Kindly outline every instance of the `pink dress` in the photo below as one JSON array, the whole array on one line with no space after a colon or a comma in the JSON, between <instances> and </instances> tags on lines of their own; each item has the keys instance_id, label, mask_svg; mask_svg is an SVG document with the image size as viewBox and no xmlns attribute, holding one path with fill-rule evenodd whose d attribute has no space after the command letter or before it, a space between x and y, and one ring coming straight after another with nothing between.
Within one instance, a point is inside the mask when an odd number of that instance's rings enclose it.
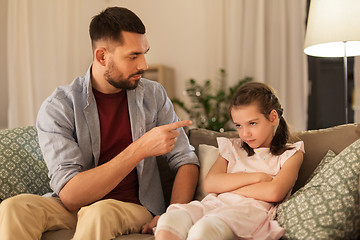
<instances>
[{"instance_id":1,"label":"pink dress","mask_svg":"<svg viewBox=\"0 0 360 240\"><path fill-rule=\"evenodd\" d=\"M276 209L275 204L241 196L233 193L223 193L218 195L214 194L208 194L201 202L197 201L193 201L188 204L174 204L169 207L167 211L175 209L183 209L191 216L193 223L206 216L215 216L223 220L232 230L239 239L279 239L284 233L284 229L274 220ZM263 172L268 174L274 176L278 173L285 162L297 151L304 151L304 146L302 140L290 145L294 149L286 150L282 155L276 156L271 154L269 148L262 148L254 149L255 154L249 157L246 152L241 146L241 138L235 138L231 139L225 138L217 138L220 153L228 162L227 173L242 172Z\"/></svg>"}]
</instances>

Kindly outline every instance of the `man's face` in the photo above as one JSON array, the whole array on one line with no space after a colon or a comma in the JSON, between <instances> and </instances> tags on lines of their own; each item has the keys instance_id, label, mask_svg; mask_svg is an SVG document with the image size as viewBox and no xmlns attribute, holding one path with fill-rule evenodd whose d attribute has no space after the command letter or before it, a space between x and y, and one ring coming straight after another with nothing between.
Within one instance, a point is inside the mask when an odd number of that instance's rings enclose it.
<instances>
[{"instance_id":1,"label":"man's face","mask_svg":"<svg viewBox=\"0 0 360 240\"><path fill-rule=\"evenodd\" d=\"M148 67L145 59L145 55L149 50L149 46L145 34L141 34L128 32L122 32L123 42L121 45L116 45L110 53L108 57L106 68L104 75L105 80L117 90L128 90L135 89L138 85L141 76Z\"/></svg>"}]
</instances>

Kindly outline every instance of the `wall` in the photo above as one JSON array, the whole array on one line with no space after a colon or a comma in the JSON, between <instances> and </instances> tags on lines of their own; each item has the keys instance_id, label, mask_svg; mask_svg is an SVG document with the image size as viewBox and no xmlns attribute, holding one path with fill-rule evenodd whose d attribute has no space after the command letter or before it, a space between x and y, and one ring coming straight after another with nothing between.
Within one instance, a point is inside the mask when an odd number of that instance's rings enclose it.
<instances>
[{"instance_id":1,"label":"wall","mask_svg":"<svg viewBox=\"0 0 360 240\"><path fill-rule=\"evenodd\" d=\"M193 0L173 1L160 0L144 1L123 0L121 1L109 1L109 5L118 5L127 7L133 10L143 21L147 28L147 35L151 49L147 57L148 63L162 63L177 69L176 77L178 86L183 85L184 81L192 77L202 79L209 78L207 66L204 65L204 58L209 55L208 43L212 40L207 38L209 26L210 22L206 22L208 10L214 1L205 0L191 1ZM214 32L214 26L211 26Z\"/></svg>"}]
</instances>

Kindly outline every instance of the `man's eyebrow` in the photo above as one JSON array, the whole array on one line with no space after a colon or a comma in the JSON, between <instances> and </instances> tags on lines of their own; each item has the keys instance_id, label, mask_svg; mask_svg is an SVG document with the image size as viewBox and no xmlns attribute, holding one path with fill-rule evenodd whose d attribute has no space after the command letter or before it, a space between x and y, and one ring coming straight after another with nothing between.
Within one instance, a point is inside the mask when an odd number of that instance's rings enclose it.
<instances>
[{"instance_id":1,"label":"man's eyebrow","mask_svg":"<svg viewBox=\"0 0 360 240\"><path fill-rule=\"evenodd\" d=\"M147 54L149 52L150 48L150 47L144 52L132 52L128 55L136 55Z\"/></svg>"}]
</instances>

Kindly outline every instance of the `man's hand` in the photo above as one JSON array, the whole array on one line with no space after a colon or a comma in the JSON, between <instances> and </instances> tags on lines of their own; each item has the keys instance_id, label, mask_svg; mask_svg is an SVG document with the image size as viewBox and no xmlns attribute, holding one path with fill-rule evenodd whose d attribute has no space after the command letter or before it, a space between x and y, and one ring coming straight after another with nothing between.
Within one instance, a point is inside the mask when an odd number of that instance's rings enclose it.
<instances>
[{"instance_id":1,"label":"man's hand","mask_svg":"<svg viewBox=\"0 0 360 240\"><path fill-rule=\"evenodd\" d=\"M160 216L155 216L150 222L145 224L145 225L142 226L142 230L141 233L144 234L153 234L153 228L157 226L157 223Z\"/></svg>"},{"instance_id":2,"label":"man's hand","mask_svg":"<svg viewBox=\"0 0 360 240\"><path fill-rule=\"evenodd\" d=\"M140 144L140 149L143 151L144 157L154 156L158 156L167 153L173 149L177 140L176 138L179 136L179 132L176 129L186 126L192 125L192 120L183 120L185 121L180 121L165 125L156 127L145 133L142 137L137 140L138 144Z\"/></svg>"}]
</instances>

